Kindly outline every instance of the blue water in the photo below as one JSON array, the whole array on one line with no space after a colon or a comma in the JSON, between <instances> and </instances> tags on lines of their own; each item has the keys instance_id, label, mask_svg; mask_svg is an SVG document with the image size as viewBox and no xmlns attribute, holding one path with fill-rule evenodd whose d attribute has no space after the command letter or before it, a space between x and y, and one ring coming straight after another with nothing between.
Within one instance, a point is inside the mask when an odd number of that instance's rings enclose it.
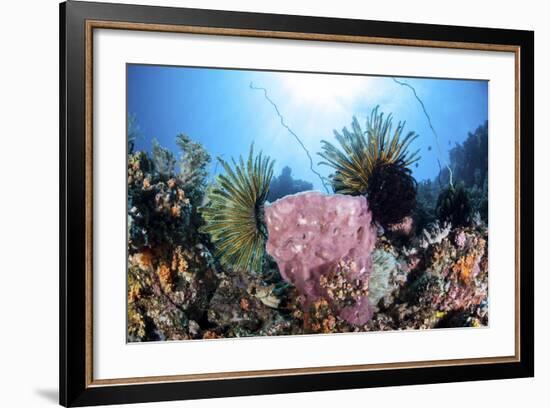
<instances>
[{"instance_id":1,"label":"blue water","mask_svg":"<svg viewBox=\"0 0 550 408\"><path fill-rule=\"evenodd\" d=\"M317 166L322 139L334 142L333 130L349 126L354 114L365 129L365 120L375 106L380 105L380 111L393 114L395 127L398 121L406 121L405 132L412 131L420 135L410 150L421 149L419 165L412 168L414 176L419 180L435 177L439 173L438 159L444 166L448 161L448 151L488 119L488 81L411 78L398 78L414 87L425 107L439 138L438 144L421 106L411 89L398 84L388 77L383 77L273 72L138 65L128 65L127 109L129 114L135 115L142 135L136 142L136 150L150 150L153 137L176 154L178 150L174 141L176 134L184 133L203 144L213 158L220 156L225 159L247 154L251 143L275 160L275 175L285 166L291 166L293 177L311 182L315 189L323 189L320 180L310 169L310 162L304 151L291 134L281 124L275 109L266 99L262 91L251 89L250 84L267 89L269 96L276 104L286 123L301 140L313 158L316 170L327 177L331 170L325 166ZM214 159L211 166L211 177L221 170Z\"/></svg>"}]
</instances>

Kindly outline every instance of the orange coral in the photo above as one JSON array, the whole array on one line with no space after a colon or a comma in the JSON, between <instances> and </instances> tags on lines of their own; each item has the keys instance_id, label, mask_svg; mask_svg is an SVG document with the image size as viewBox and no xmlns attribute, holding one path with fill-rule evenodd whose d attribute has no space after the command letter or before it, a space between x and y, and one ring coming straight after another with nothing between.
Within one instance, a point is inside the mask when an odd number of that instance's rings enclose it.
<instances>
[{"instance_id":1,"label":"orange coral","mask_svg":"<svg viewBox=\"0 0 550 408\"><path fill-rule=\"evenodd\" d=\"M134 308L128 308L128 334L141 338L145 336L145 323L142 315Z\"/></svg>"},{"instance_id":2,"label":"orange coral","mask_svg":"<svg viewBox=\"0 0 550 408\"><path fill-rule=\"evenodd\" d=\"M470 283L472 278L478 274L480 270L480 262L485 251L486 241L480 237L472 237L472 249L466 254L458 259L458 260L452 267L454 273L458 274L461 280L465 283Z\"/></svg>"},{"instance_id":3,"label":"orange coral","mask_svg":"<svg viewBox=\"0 0 550 408\"><path fill-rule=\"evenodd\" d=\"M245 298L241 298L240 301L240 306L242 310L247 311L248 311L250 306L249 301Z\"/></svg>"},{"instance_id":4,"label":"orange coral","mask_svg":"<svg viewBox=\"0 0 550 408\"><path fill-rule=\"evenodd\" d=\"M152 268L152 263L154 258L153 253L148 249L146 249L141 252L134 255L132 261L133 261L137 264L140 269L145 270Z\"/></svg>"},{"instance_id":5,"label":"orange coral","mask_svg":"<svg viewBox=\"0 0 550 408\"><path fill-rule=\"evenodd\" d=\"M223 337L219 335L215 332L210 330L206 330L203 335L203 339L215 339Z\"/></svg>"},{"instance_id":6,"label":"orange coral","mask_svg":"<svg viewBox=\"0 0 550 408\"><path fill-rule=\"evenodd\" d=\"M141 285L137 282L135 282L128 286L128 302L133 302L138 301L141 295Z\"/></svg>"},{"instance_id":7,"label":"orange coral","mask_svg":"<svg viewBox=\"0 0 550 408\"><path fill-rule=\"evenodd\" d=\"M141 152L137 152L128 156L128 170L130 170L137 171L141 169L141 162L147 157Z\"/></svg>"},{"instance_id":8,"label":"orange coral","mask_svg":"<svg viewBox=\"0 0 550 408\"><path fill-rule=\"evenodd\" d=\"M162 262L157 269L157 273L161 282L162 285L167 289L171 290L171 289L173 285L172 272L171 270L166 263Z\"/></svg>"},{"instance_id":9,"label":"orange coral","mask_svg":"<svg viewBox=\"0 0 550 408\"><path fill-rule=\"evenodd\" d=\"M310 330L317 333L331 333L335 331L337 321L333 311L326 299L319 299L312 304L310 310L304 322L304 325L309 325Z\"/></svg>"},{"instance_id":10,"label":"orange coral","mask_svg":"<svg viewBox=\"0 0 550 408\"><path fill-rule=\"evenodd\" d=\"M331 315L322 321L322 332L325 333L332 333L335 328L336 324L336 320L334 316Z\"/></svg>"},{"instance_id":11,"label":"orange coral","mask_svg":"<svg viewBox=\"0 0 550 408\"><path fill-rule=\"evenodd\" d=\"M453 265L453 271L459 275L461 280L465 283L469 283L471 278L473 274L474 269L478 263L478 258L473 256L471 253L467 255L462 257Z\"/></svg>"},{"instance_id":12,"label":"orange coral","mask_svg":"<svg viewBox=\"0 0 550 408\"><path fill-rule=\"evenodd\" d=\"M182 247L178 246L174 251L172 255L172 258L171 269L184 276L187 274L188 270L188 262L186 261Z\"/></svg>"},{"instance_id":13,"label":"orange coral","mask_svg":"<svg viewBox=\"0 0 550 408\"><path fill-rule=\"evenodd\" d=\"M171 207L171 214L172 216L177 218L180 217L181 213L181 207L177 204L176 204Z\"/></svg>"},{"instance_id":14,"label":"orange coral","mask_svg":"<svg viewBox=\"0 0 550 408\"><path fill-rule=\"evenodd\" d=\"M334 269L327 274L319 276L319 281L320 287L326 291L326 295L330 301L337 305L352 304L359 298L368 294L368 280L352 279L348 278L351 274L350 272L357 268L355 262L351 261L346 262L340 261Z\"/></svg>"}]
</instances>

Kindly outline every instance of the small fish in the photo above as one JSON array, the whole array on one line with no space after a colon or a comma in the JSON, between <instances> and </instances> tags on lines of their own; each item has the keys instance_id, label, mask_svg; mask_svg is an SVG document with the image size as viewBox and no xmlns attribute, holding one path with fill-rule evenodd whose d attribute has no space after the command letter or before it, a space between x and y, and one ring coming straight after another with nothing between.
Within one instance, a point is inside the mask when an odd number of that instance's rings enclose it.
<instances>
[{"instance_id":1,"label":"small fish","mask_svg":"<svg viewBox=\"0 0 550 408\"><path fill-rule=\"evenodd\" d=\"M430 151L432 150L432 146L428 146L427 150Z\"/></svg>"},{"instance_id":2,"label":"small fish","mask_svg":"<svg viewBox=\"0 0 550 408\"><path fill-rule=\"evenodd\" d=\"M419 166L419 164L417 163L415 163L415 167L418 168Z\"/></svg>"}]
</instances>

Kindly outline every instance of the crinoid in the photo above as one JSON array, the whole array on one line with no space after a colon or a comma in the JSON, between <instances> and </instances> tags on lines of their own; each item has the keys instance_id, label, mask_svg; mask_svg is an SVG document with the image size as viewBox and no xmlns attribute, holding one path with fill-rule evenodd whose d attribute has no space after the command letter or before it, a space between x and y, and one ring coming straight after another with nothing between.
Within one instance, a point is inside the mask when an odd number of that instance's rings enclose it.
<instances>
[{"instance_id":1,"label":"crinoid","mask_svg":"<svg viewBox=\"0 0 550 408\"><path fill-rule=\"evenodd\" d=\"M367 194L369 205L375 220L385 227L399 223L407 216L411 214L416 205L416 198L417 184L409 169L400 165L399 163L384 163L382 162L375 166L370 177L367 189Z\"/></svg>"},{"instance_id":2,"label":"crinoid","mask_svg":"<svg viewBox=\"0 0 550 408\"><path fill-rule=\"evenodd\" d=\"M265 249L267 234L263 218L263 206L267 198L270 184L273 174L273 161L261 153L255 157L252 144L246 164L241 156L238 163L232 158L232 166L221 158L217 158L226 173L217 176L216 185L207 192L207 203L201 210L206 224L201 228L202 232L209 234L216 249L216 253L222 264L257 272L261 270Z\"/></svg>"},{"instance_id":3,"label":"crinoid","mask_svg":"<svg viewBox=\"0 0 550 408\"><path fill-rule=\"evenodd\" d=\"M449 186L441 192L438 198L436 208L436 214L440 221L445 222L450 222L454 227L459 226L467 226L473 221L473 212L471 196L466 187L461 183L456 186Z\"/></svg>"},{"instance_id":4,"label":"crinoid","mask_svg":"<svg viewBox=\"0 0 550 408\"><path fill-rule=\"evenodd\" d=\"M419 159L418 152L410 153L408 149L413 141L419 136L413 132L409 132L403 137L405 122L399 122L397 126L393 131L392 115L385 116L375 107L366 123L367 127L366 132L362 130L358 120L354 117L351 126L351 131L344 127L341 133L334 131L335 136L340 148L327 141L323 140L322 145L323 152L317 153L325 160L320 163L332 167L335 171L331 177L333 188L336 193L355 195L367 195L375 219L383 225L399 222L404 216L409 215L415 205L416 184L408 167Z\"/></svg>"}]
</instances>

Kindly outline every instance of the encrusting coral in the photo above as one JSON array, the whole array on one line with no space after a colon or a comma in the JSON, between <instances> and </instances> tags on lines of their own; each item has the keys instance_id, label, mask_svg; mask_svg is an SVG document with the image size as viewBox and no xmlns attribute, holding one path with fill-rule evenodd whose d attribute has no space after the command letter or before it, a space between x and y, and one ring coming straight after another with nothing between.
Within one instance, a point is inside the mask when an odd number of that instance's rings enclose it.
<instances>
[{"instance_id":1,"label":"encrusting coral","mask_svg":"<svg viewBox=\"0 0 550 408\"><path fill-rule=\"evenodd\" d=\"M268 283L262 278L242 270L230 270L222 273L220 282L210 302L208 310L208 321L217 328L216 332L224 337L243 337L257 335L299 334L300 323L289 314L280 309L281 293L286 290L286 286L279 283Z\"/></svg>"},{"instance_id":2,"label":"encrusting coral","mask_svg":"<svg viewBox=\"0 0 550 408\"><path fill-rule=\"evenodd\" d=\"M436 232L426 233L423 239L424 246L417 246L418 250L406 255L409 262L405 269L407 279L401 281L394 289L390 296L389 302L384 302L381 309L368 324L368 330L423 329L441 327L470 326L475 327L488 324L487 304L488 292L487 229L457 228L450 233L450 229L441 229L435 226ZM459 317L460 324L456 322Z\"/></svg>"},{"instance_id":3,"label":"encrusting coral","mask_svg":"<svg viewBox=\"0 0 550 408\"><path fill-rule=\"evenodd\" d=\"M159 145L153 144L153 158L140 151L131 153L128 158L128 335L129 341L135 341L194 338L199 335L193 328L197 326L196 320L204 319L204 315L217 281L213 260L207 248L202 244L192 221L196 216L196 208L186 194L184 183L175 172L173 155ZM204 161L195 165L201 168L205 165Z\"/></svg>"},{"instance_id":4,"label":"encrusting coral","mask_svg":"<svg viewBox=\"0 0 550 408\"><path fill-rule=\"evenodd\" d=\"M159 173L157 173L153 163L143 152L136 152L128 158L128 214L130 219L128 243L130 253L144 246L152 248L169 245L173 245L178 242L185 242L188 234L184 226L187 225L192 211L192 207L182 188L180 180L172 178L163 182Z\"/></svg>"}]
</instances>

